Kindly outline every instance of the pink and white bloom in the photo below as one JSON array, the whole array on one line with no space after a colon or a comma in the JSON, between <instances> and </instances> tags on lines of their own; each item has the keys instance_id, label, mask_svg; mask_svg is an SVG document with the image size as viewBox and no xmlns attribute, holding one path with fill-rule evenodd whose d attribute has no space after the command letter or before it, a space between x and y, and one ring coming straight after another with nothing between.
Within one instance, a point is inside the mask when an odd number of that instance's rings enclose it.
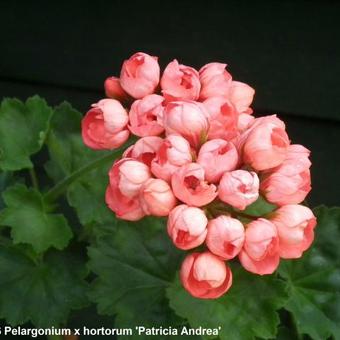
<instances>
[{"instance_id":1,"label":"pink and white bloom","mask_svg":"<svg viewBox=\"0 0 340 340\"><path fill-rule=\"evenodd\" d=\"M309 159L310 151L301 145L289 145L286 159L277 167L266 172L263 176L260 188L268 201L280 206L288 204L296 204L303 201L311 190L311 184L310 169L311 163Z\"/></svg>"},{"instance_id":2,"label":"pink and white bloom","mask_svg":"<svg viewBox=\"0 0 340 340\"><path fill-rule=\"evenodd\" d=\"M208 182L215 183L219 181L222 176L225 172L230 171L236 169L238 162L238 153L233 143L220 139L214 139L209 141L202 145L198 154L197 163L203 166L205 172L205 176Z\"/></svg>"},{"instance_id":3,"label":"pink and white bloom","mask_svg":"<svg viewBox=\"0 0 340 340\"><path fill-rule=\"evenodd\" d=\"M230 86L232 81L232 77L230 73L227 72L225 68L228 65L224 64L215 62L216 63L211 63L207 64L201 68L199 72L201 85L200 99L204 100L210 97L221 96L227 96L229 91Z\"/></svg>"},{"instance_id":4,"label":"pink and white bloom","mask_svg":"<svg viewBox=\"0 0 340 340\"><path fill-rule=\"evenodd\" d=\"M253 88L246 84L241 82L236 81L232 81L229 88L228 97L230 101L231 101L236 108L236 110L240 113L245 113L250 114L252 113L252 109L250 107L251 103L252 103L255 92Z\"/></svg>"},{"instance_id":5,"label":"pink and white bloom","mask_svg":"<svg viewBox=\"0 0 340 340\"><path fill-rule=\"evenodd\" d=\"M192 158L190 145L188 141L184 138L180 136L176 135L168 135L162 142L158 149L156 156L151 163L151 170L153 174L157 177L165 180L170 181L172 174L181 166L192 162Z\"/></svg>"},{"instance_id":6,"label":"pink and white bloom","mask_svg":"<svg viewBox=\"0 0 340 340\"><path fill-rule=\"evenodd\" d=\"M179 64L177 60L174 60L168 64L163 73L161 80L162 95L168 100L166 101L187 100L197 100L199 96L201 86L198 72L194 68L180 64Z\"/></svg>"},{"instance_id":7,"label":"pink and white bloom","mask_svg":"<svg viewBox=\"0 0 340 340\"><path fill-rule=\"evenodd\" d=\"M167 216L171 210L175 207L176 203L176 199L168 183L161 179L151 178L144 182L140 189L139 196L142 208L146 215L163 216Z\"/></svg>"},{"instance_id":8,"label":"pink and white bloom","mask_svg":"<svg viewBox=\"0 0 340 340\"><path fill-rule=\"evenodd\" d=\"M163 126L159 122L159 117L162 117L163 107L162 102L163 104L164 99L163 97L155 94L151 94L144 97L143 99L137 100L132 104L129 114L130 123L129 124L129 129L133 134L141 137L150 136L156 136L161 134L164 130Z\"/></svg>"},{"instance_id":9,"label":"pink and white bloom","mask_svg":"<svg viewBox=\"0 0 340 340\"><path fill-rule=\"evenodd\" d=\"M205 108L201 103L190 101L177 101L168 103L164 110L163 119L163 123L167 135L175 134L183 136L193 147L197 147L206 139L209 128L208 114L205 109Z\"/></svg>"},{"instance_id":10,"label":"pink and white bloom","mask_svg":"<svg viewBox=\"0 0 340 340\"><path fill-rule=\"evenodd\" d=\"M279 240L277 230L273 223L263 218L260 218L251 222L247 225L245 232L245 240L243 248L239 254L239 258L242 265L247 271L260 275L271 274L276 270L279 264Z\"/></svg>"},{"instance_id":11,"label":"pink and white bloom","mask_svg":"<svg viewBox=\"0 0 340 340\"><path fill-rule=\"evenodd\" d=\"M283 162L287 154L290 142L287 134L285 130L285 126L283 122L275 116L268 116L266 117L256 118L253 123L240 137L239 142L239 149L243 157L243 161L248 164L257 171L266 170L278 166Z\"/></svg>"},{"instance_id":12,"label":"pink and white bloom","mask_svg":"<svg viewBox=\"0 0 340 340\"><path fill-rule=\"evenodd\" d=\"M209 122L210 126L208 135L208 139L224 139L229 141L235 138L239 134L238 127L238 117L239 115L232 103L227 99L223 97L219 96L217 97L211 97L205 100L203 103L209 114Z\"/></svg>"},{"instance_id":13,"label":"pink and white bloom","mask_svg":"<svg viewBox=\"0 0 340 340\"><path fill-rule=\"evenodd\" d=\"M224 261L209 252L204 252L202 253L193 253L187 256L182 264L180 272L180 278L184 287L192 296L203 299L215 299L221 296L228 291L232 284L232 273L230 269Z\"/></svg>"},{"instance_id":14,"label":"pink and white bloom","mask_svg":"<svg viewBox=\"0 0 340 340\"><path fill-rule=\"evenodd\" d=\"M192 207L182 204L175 207L170 213L168 218L167 227L168 234L176 246L181 249L186 250L194 248L200 245L204 242L207 232L207 226L208 220L203 211L196 207Z\"/></svg>"},{"instance_id":15,"label":"pink and white bloom","mask_svg":"<svg viewBox=\"0 0 340 340\"><path fill-rule=\"evenodd\" d=\"M281 257L287 259L300 258L305 250L309 248L314 239L314 229L316 225L316 218L311 210L306 206L295 204L290 204L282 207L275 211L270 219L272 223L276 225L280 242L279 245L279 253Z\"/></svg>"},{"instance_id":16,"label":"pink and white bloom","mask_svg":"<svg viewBox=\"0 0 340 340\"><path fill-rule=\"evenodd\" d=\"M216 187L214 184L210 184L206 181L204 168L198 163L190 163L185 165L180 168L172 175L171 182L173 191L176 197L183 202L189 205L199 207L207 204L211 202L216 198L217 194Z\"/></svg>"},{"instance_id":17,"label":"pink and white bloom","mask_svg":"<svg viewBox=\"0 0 340 340\"><path fill-rule=\"evenodd\" d=\"M226 260L231 259L238 255L243 245L245 237L245 233L243 224L237 219L233 218L229 216L222 215L209 221L208 226L208 231L206 239L206 244L209 249L213 254L217 255Z\"/></svg>"},{"instance_id":18,"label":"pink and white bloom","mask_svg":"<svg viewBox=\"0 0 340 340\"><path fill-rule=\"evenodd\" d=\"M112 99L102 99L97 103L92 105L92 109L88 111L82 121L82 137L84 144L91 148L96 150L107 149L115 149L125 143L129 136L129 132L127 128L128 118L127 113L119 101Z\"/></svg>"},{"instance_id":19,"label":"pink and white bloom","mask_svg":"<svg viewBox=\"0 0 340 340\"><path fill-rule=\"evenodd\" d=\"M107 188L105 196L105 200L108 207L115 213L117 218L131 221L135 221L139 220L145 216L145 214L141 207L140 203L138 198L129 198L121 194L121 193L117 186L110 185Z\"/></svg>"},{"instance_id":20,"label":"pink and white bloom","mask_svg":"<svg viewBox=\"0 0 340 340\"><path fill-rule=\"evenodd\" d=\"M140 188L144 182L146 182L151 176L148 166L141 162L131 159L125 158L115 163L109 173L110 180L117 184L120 191L123 195L129 198L136 197L139 193ZM113 178L114 175L118 178Z\"/></svg>"},{"instance_id":21,"label":"pink and white bloom","mask_svg":"<svg viewBox=\"0 0 340 340\"><path fill-rule=\"evenodd\" d=\"M106 193L106 202L109 208L116 213L117 218L134 221L142 218L145 214L141 207L138 196L139 188L150 176L148 169L144 164L127 158L115 162L109 172L109 184ZM131 172L127 178L126 171L130 168Z\"/></svg>"},{"instance_id":22,"label":"pink and white bloom","mask_svg":"<svg viewBox=\"0 0 340 340\"><path fill-rule=\"evenodd\" d=\"M128 94L124 91L120 84L120 79L116 77L112 76L105 79L104 85L105 93L108 98L116 99L120 101L125 101L129 98Z\"/></svg>"},{"instance_id":23,"label":"pink and white bloom","mask_svg":"<svg viewBox=\"0 0 340 340\"><path fill-rule=\"evenodd\" d=\"M251 172L244 170L235 170L230 172L226 172L222 177L219 187L218 194L220 199L224 202L240 210L243 210L249 205L257 200L259 196L259 179L256 173L252 171Z\"/></svg>"},{"instance_id":24,"label":"pink and white bloom","mask_svg":"<svg viewBox=\"0 0 340 340\"><path fill-rule=\"evenodd\" d=\"M132 56L127 60L124 61L121 71L120 78L120 83L122 87L128 94L134 98L139 99L145 96L153 93L158 85L160 76L160 68L156 57L151 56L145 53L139 52Z\"/></svg>"},{"instance_id":25,"label":"pink and white bloom","mask_svg":"<svg viewBox=\"0 0 340 340\"><path fill-rule=\"evenodd\" d=\"M158 151L164 140L160 137L154 136L148 136L138 139L136 143L125 150L123 154L123 158L132 158L141 162L145 163L149 168L154 157L155 158Z\"/></svg>"},{"instance_id":26,"label":"pink and white bloom","mask_svg":"<svg viewBox=\"0 0 340 340\"><path fill-rule=\"evenodd\" d=\"M237 127L239 131L239 132L243 132L249 128L254 121L255 119L255 117L249 114L245 113L241 113L240 115L239 113Z\"/></svg>"}]
</instances>

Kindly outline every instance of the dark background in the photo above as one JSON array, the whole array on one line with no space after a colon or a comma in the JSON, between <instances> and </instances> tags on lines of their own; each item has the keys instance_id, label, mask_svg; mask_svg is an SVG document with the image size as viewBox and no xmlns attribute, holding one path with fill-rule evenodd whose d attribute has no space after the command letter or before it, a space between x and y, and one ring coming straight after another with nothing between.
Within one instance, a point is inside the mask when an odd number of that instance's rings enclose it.
<instances>
[{"instance_id":1,"label":"dark background","mask_svg":"<svg viewBox=\"0 0 340 340\"><path fill-rule=\"evenodd\" d=\"M277 113L287 124L288 131L293 142L304 144L312 151L313 190L309 198L311 204L340 205L339 189L340 185L340 154L339 150L340 126L340 3L333 1L183 1L78 1L0 1L0 96L25 98L37 93L46 98L52 106L66 99L84 113L91 104L103 96L103 80L110 75L118 75L122 61L138 50L159 56L162 67L176 57L181 63L199 68L207 62L218 61L227 63L235 79L246 82L256 89L254 108L259 115ZM98 325L94 311L90 310L72 318L73 326L80 325L85 318ZM102 319L98 324L110 326L110 319Z\"/></svg>"}]
</instances>

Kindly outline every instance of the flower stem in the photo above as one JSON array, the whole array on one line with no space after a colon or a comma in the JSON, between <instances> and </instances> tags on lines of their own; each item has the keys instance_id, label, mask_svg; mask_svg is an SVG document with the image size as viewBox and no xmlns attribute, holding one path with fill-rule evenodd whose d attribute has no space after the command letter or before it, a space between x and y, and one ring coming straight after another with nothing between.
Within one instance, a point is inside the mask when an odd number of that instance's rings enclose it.
<instances>
[{"instance_id":1,"label":"flower stem","mask_svg":"<svg viewBox=\"0 0 340 340\"><path fill-rule=\"evenodd\" d=\"M32 184L35 189L39 190L39 184L38 180L34 167L33 167L29 169L29 172Z\"/></svg>"},{"instance_id":2,"label":"flower stem","mask_svg":"<svg viewBox=\"0 0 340 340\"><path fill-rule=\"evenodd\" d=\"M112 153L105 155L89 163L78 169L63 179L59 182L46 193L44 197L47 201L52 202L56 200L59 196L63 194L72 183L77 180L84 175L101 166L106 164L108 161L112 161L118 157L125 149L133 143L133 141L126 144L122 147L116 150Z\"/></svg>"}]
</instances>

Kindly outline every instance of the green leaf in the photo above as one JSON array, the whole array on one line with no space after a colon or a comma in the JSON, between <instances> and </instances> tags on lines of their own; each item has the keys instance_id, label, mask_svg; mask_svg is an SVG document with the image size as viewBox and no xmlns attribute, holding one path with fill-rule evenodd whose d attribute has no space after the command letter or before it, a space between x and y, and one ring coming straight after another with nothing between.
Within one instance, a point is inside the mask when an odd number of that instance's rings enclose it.
<instances>
[{"instance_id":1,"label":"green leaf","mask_svg":"<svg viewBox=\"0 0 340 340\"><path fill-rule=\"evenodd\" d=\"M90 261L89 266L98 277L94 282L90 297L98 306L98 310L101 314L116 315L116 327L133 327L140 325L153 327L178 324L178 319L170 309L165 294L165 289L172 279L179 264L179 259L182 254L173 247L168 238L163 220L158 218L146 218L137 223L131 223L120 221L111 230L107 228L99 233L97 245L89 248ZM144 338L136 335L139 340Z\"/></svg>"},{"instance_id":2,"label":"green leaf","mask_svg":"<svg viewBox=\"0 0 340 340\"><path fill-rule=\"evenodd\" d=\"M4 171L0 171L0 194L1 192L0 201L0 210L2 210L5 206L3 201L2 194L6 189L9 185L13 184L14 181L13 174L12 172Z\"/></svg>"},{"instance_id":3,"label":"green leaf","mask_svg":"<svg viewBox=\"0 0 340 340\"><path fill-rule=\"evenodd\" d=\"M46 165L46 169L51 178L57 182L65 177L70 176L73 172L86 165L106 155L113 153L109 151L95 151L90 149L83 144L80 134L81 119L82 115L65 102L55 108L55 112L51 124L51 130L48 137L47 143L51 160ZM105 203L105 192L108 181L108 171L114 161L113 157L96 169L82 176L68 187L67 194L67 198L70 205L75 208L81 223L84 225L94 223L114 223L115 218L113 213L108 209Z\"/></svg>"},{"instance_id":4,"label":"green leaf","mask_svg":"<svg viewBox=\"0 0 340 340\"><path fill-rule=\"evenodd\" d=\"M277 332L277 327L279 323L279 318L276 311L283 306L286 300L286 293L283 281L272 276L258 276L247 273L244 269L239 267L233 271L233 284L230 290L223 296L217 299L207 300L194 298L187 292L183 288L177 279L167 291L170 302L170 307L180 316L188 320L190 325L195 328L202 326L204 328L221 328L219 335L220 340L243 340L254 339L258 337L266 339L274 338ZM214 338L213 336L203 336L204 340Z\"/></svg>"},{"instance_id":5,"label":"green leaf","mask_svg":"<svg viewBox=\"0 0 340 340\"><path fill-rule=\"evenodd\" d=\"M72 232L64 216L60 214L53 214L49 212L51 208L44 200L42 195L37 190L28 188L20 184L16 184L5 191L3 195L4 200L7 206L0 214L0 225L11 226L11 235L15 243L24 243L31 244L36 252L40 253L45 251L50 247L54 247L58 249L62 249L66 247L72 236Z\"/></svg>"},{"instance_id":6,"label":"green leaf","mask_svg":"<svg viewBox=\"0 0 340 340\"><path fill-rule=\"evenodd\" d=\"M33 323L35 327L43 327L59 326L67 321L69 313L71 309L78 309L85 306L88 302L86 297L87 289L87 283L83 280L87 274L85 266L77 259L65 253L62 254L56 251L48 253L43 261L34 262L17 247L8 247L0 246L0 317L5 318L7 322L13 326L22 324L29 321Z\"/></svg>"},{"instance_id":7,"label":"green leaf","mask_svg":"<svg viewBox=\"0 0 340 340\"><path fill-rule=\"evenodd\" d=\"M78 152L82 144L73 146L73 143L81 142L80 135L81 113L71 107L70 103L64 102L55 108L54 109L54 115L51 121L51 127L48 135L47 142L48 147L51 160L47 163L46 168L51 178L57 181L61 180L67 175L74 171L75 168L79 167L79 163L78 158L84 156Z\"/></svg>"},{"instance_id":8,"label":"green leaf","mask_svg":"<svg viewBox=\"0 0 340 340\"><path fill-rule=\"evenodd\" d=\"M300 259L292 261L283 261L278 272L286 279L290 297L285 308L292 313L296 321L297 328L301 334L307 334L312 338L316 340L324 340L331 336L336 339L340 339L340 253L339 245L340 235L340 208L328 208L321 206L314 210L318 220L315 241L310 250Z\"/></svg>"},{"instance_id":9,"label":"green leaf","mask_svg":"<svg viewBox=\"0 0 340 340\"><path fill-rule=\"evenodd\" d=\"M44 143L49 126L49 123L53 113L52 109L46 104L45 100L37 96L29 98L25 104L16 99L4 99L1 104L0 109L0 168L4 170L19 170L25 168L32 168L32 164L30 156L39 151Z\"/></svg>"},{"instance_id":10,"label":"green leaf","mask_svg":"<svg viewBox=\"0 0 340 340\"><path fill-rule=\"evenodd\" d=\"M108 185L108 172L110 167L112 166L113 160L106 162L106 165L99 167L95 170L90 172L68 187L67 195L67 199L69 203L77 212L80 221L84 226L92 223L97 223L101 224L108 223L115 223L115 215L107 206L105 202L105 192Z\"/></svg>"}]
</instances>

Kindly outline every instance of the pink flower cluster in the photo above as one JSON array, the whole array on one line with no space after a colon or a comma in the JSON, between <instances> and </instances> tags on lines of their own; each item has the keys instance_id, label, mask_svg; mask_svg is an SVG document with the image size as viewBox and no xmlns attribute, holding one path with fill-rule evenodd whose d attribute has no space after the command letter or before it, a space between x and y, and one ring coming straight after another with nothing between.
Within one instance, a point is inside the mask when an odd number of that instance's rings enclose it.
<instances>
[{"instance_id":1,"label":"pink flower cluster","mask_svg":"<svg viewBox=\"0 0 340 340\"><path fill-rule=\"evenodd\" d=\"M279 264L280 258L291 259L300 257L313 241L316 219L311 210L300 204L311 190L309 150L300 145L291 144L285 129L285 125L276 115L254 118L250 107L255 91L249 85L233 80L226 68L226 64L212 63L205 65L198 71L175 60L169 63L161 75L157 58L143 53L136 53L123 63L120 78L110 77L105 81L106 98L93 105L84 118L82 124L82 135L85 144L94 149L113 149L123 145L131 133L141 138L125 151L122 158L114 163L109 173L109 185L106 192L106 203L118 218L135 221L147 215L168 216L167 232L176 247L188 251L197 248L185 258L180 271L180 277L184 287L194 296L200 298L217 298L226 292L232 284L232 272L226 262L237 257L245 270L261 275L274 273ZM272 212L262 217L249 216L244 210L261 196L278 208Z\"/></svg>"}]
</instances>

